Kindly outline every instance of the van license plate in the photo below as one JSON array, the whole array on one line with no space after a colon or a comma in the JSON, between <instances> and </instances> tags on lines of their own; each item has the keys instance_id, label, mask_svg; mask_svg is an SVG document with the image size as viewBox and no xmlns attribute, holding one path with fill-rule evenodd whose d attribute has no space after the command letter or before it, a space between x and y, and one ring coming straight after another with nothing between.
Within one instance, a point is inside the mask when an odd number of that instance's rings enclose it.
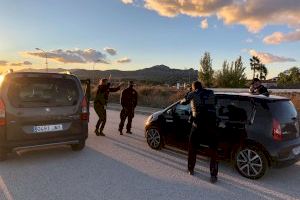
<instances>
[{"instance_id":1,"label":"van license plate","mask_svg":"<svg viewBox=\"0 0 300 200\"><path fill-rule=\"evenodd\" d=\"M33 128L33 132L36 133L50 132L54 132L63 130L63 128L62 124L58 124L56 125L52 125L38 126L34 126Z\"/></svg>"},{"instance_id":2,"label":"van license plate","mask_svg":"<svg viewBox=\"0 0 300 200\"><path fill-rule=\"evenodd\" d=\"M295 155L296 155L300 154L300 146L298 147L292 149L294 150L292 150L294 154Z\"/></svg>"}]
</instances>

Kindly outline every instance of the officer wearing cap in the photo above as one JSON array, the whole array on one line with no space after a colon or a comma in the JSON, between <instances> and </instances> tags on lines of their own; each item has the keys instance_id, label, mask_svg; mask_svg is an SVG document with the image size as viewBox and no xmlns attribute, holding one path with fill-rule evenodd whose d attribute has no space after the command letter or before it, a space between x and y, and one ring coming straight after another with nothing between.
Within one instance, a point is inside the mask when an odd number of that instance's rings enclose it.
<instances>
[{"instance_id":1,"label":"officer wearing cap","mask_svg":"<svg viewBox=\"0 0 300 200\"><path fill-rule=\"evenodd\" d=\"M122 106L122 109L120 115L120 120L119 129L120 135L123 135L123 129L126 118L127 118L127 124L126 129L127 129L126 133L131 134L132 134L131 129L132 124L132 120L134 116L134 111L137 104L137 96L138 98L137 92L134 88L133 90L134 84L134 82L133 81L129 81L128 86L128 88L124 89L121 94L120 98L120 102Z\"/></svg>"},{"instance_id":2,"label":"officer wearing cap","mask_svg":"<svg viewBox=\"0 0 300 200\"><path fill-rule=\"evenodd\" d=\"M194 172L194 169L196 161L197 150L200 143L201 138L203 138L203 135L207 136L209 140L210 152L211 159L210 162L210 166L211 182L214 183L217 181L218 168L217 153L217 149L218 141L216 131L216 122L217 124L216 115L216 109L215 107L216 103L216 99L213 91L211 90L204 89L200 81L195 81L192 85L192 91L188 93L185 97L180 103L184 105L191 103L192 113L193 122L192 127L190 134L188 149L188 173L193 176Z\"/></svg>"}]
</instances>

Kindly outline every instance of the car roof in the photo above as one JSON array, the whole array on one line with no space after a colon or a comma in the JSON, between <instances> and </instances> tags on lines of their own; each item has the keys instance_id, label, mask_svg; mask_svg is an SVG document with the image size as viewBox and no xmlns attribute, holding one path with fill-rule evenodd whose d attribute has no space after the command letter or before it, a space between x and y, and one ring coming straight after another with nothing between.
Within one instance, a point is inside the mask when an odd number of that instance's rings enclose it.
<instances>
[{"instance_id":1,"label":"car roof","mask_svg":"<svg viewBox=\"0 0 300 200\"><path fill-rule=\"evenodd\" d=\"M249 93L241 93L225 92L215 92L216 95L235 96L239 96L253 98L265 100L290 100L289 98L280 96L272 95L267 96L263 95L257 95Z\"/></svg>"}]
</instances>

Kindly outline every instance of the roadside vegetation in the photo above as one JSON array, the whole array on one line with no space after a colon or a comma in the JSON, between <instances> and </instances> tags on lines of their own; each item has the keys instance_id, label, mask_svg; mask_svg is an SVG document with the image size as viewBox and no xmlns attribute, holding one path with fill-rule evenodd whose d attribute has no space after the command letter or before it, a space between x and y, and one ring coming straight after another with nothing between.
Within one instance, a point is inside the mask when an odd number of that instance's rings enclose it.
<instances>
[{"instance_id":1,"label":"roadside vegetation","mask_svg":"<svg viewBox=\"0 0 300 200\"><path fill-rule=\"evenodd\" d=\"M198 73L198 79L202 82L205 87L216 88L248 88L251 82L246 77L245 70L246 68L241 56L232 61L224 61L220 70L214 70L213 61L209 52L205 52L200 61L200 65ZM139 105L144 106L162 108L167 106L184 97L188 91L189 83L185 85L185 88L176 89L173 85L173 87L162 82L155 82L158 80L154 80L151 82L136 81L137 85L135 88L139 95ZM300 68L294 67L279 74L278 79L278 84L279 88L300 88ZM265 64L264 65L258 57L254 56L249 59L249 64L253 73L252 76L265 81L268 74L268 70ZM291 99L300 112L300 93L276 93L271 91L271 93L275 95L285 96ZM110 94L110 102L117 103L119 102L120 94L120 90L119 92ZM97 90L94 85L93 94ZM122 80L126 82L128 80ZM194 80L188 80L191 82Z\"/></svg>"}]
</instances>

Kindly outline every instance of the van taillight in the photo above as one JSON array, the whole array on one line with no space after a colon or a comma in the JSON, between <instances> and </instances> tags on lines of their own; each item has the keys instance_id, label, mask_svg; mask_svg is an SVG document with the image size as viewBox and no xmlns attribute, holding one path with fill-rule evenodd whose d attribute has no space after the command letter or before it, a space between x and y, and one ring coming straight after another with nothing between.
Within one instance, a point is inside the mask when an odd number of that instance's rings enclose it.
<instances>
[{"instance_id":1,"label":"van taillight","mask_svg":"<svg viewBox=\"0 0 300 200\"><path fill-rule=\"evenodd\" d=\"M0 126L2 126L6 125L6 114L5 105L2 99L0 99Z\"/></svg>"},{"instance_id":2,"label":"van taillight","mask_svg":"<svg viewBox=\"0 0 300 200\"><path fill-rule=\"evenodd\" d=\"M277 119L273 119L273 139L277 141L282 141L283 137L283 136L280 123Z\"/></svg>"},{"instance_id":3,"label":"van taillight","mask_svg":"<svg viewBox=\"0 0 300 200\"><path fill-rule=\"evenodd\" d=\"M86 97L84 97L81 104L81 110L82 108L81 113L81 120L89 120L88 106L87 102Z\"/></svg>"}]
</instances>

